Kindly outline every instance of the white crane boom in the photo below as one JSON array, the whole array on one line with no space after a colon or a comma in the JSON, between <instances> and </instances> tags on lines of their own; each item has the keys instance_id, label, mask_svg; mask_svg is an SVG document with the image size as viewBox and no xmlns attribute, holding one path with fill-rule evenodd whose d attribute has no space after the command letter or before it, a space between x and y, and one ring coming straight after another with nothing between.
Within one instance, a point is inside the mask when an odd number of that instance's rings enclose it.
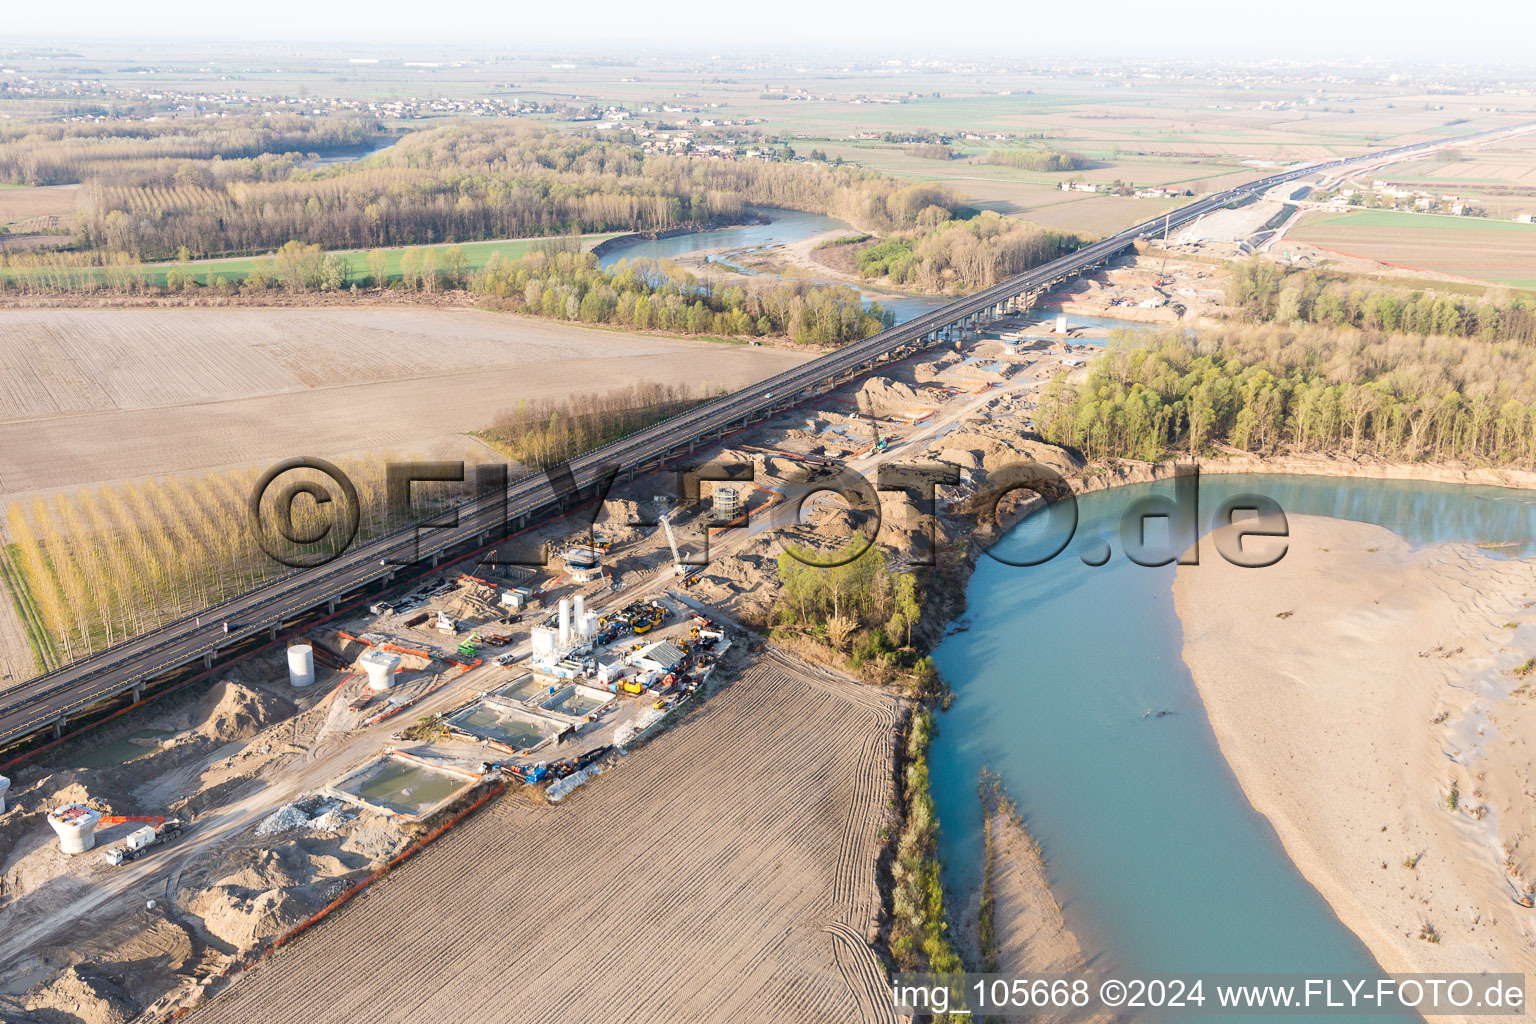
<instances>
[{"instance_id":1,"label":"white crane boom","mask_svg":"<svg viewBox=\"0 0 1536 1024\"><path fill-rule=\"evenodd\" d=\"M671 524L671 520L678 510L674 508L660 517L659 521L665 531L671 550L674 566L674 574L680 575L687 571L681 560L678 544Z\"/></svg>"}]
</instances>

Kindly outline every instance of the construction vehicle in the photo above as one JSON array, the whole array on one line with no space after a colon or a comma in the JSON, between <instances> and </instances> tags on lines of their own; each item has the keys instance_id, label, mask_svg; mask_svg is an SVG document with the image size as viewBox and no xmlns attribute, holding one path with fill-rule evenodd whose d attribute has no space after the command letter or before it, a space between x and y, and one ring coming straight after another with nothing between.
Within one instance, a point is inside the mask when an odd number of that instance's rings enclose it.
<instances>
[{"instance_id":1,"label":"construction vehicle","mask_svg":"<svg viewBox=\"0 0 1536 1024\"><path fill-rule=\"evenodd\" d=\"M178 838L181 833L181 822L176 819L167 820L162 816L107 816L100 819L99 825L117 824L133 821L148 822L144 826L132 832L119 844L108 849L105 853L105 859L110 865L118 866L136 859L149 849Z\"/></svg>"},{"instance_id":2,"label":"construction vehicle","mask_svg":"<svg viewBox=\"0 0 1536 1024\"><path fill-rule=\"evenodd\" d=\"M634 695L638 695L644 692L647 688L641 677L637 675L624 678L619 683L620 689L627 693Z\"/></svg>"},{"instance_id":3,"label":"construction vehicle","mask_svg":"<svg viewBox=\"0 0 1536 1024\"><path fill-rule=\"evenodd\" d=\"M542 780L548 775L549 767L547 762L525 764L506 760L502 761L490 761L482 763L482 773L497 771L526 784L534 784Z\"/></svg>"},{"instance_id":4,"label":"construction vehicle","mask_svg":"<svg viewBox=\"0 0 1536 1024\"><path fill-rule=\"evenodd\" d=\"M456 621L445 611L440 610L437 615L436 628L438 632L451 635L457 634L458 630Z\"/></svg>"}]
</instances>

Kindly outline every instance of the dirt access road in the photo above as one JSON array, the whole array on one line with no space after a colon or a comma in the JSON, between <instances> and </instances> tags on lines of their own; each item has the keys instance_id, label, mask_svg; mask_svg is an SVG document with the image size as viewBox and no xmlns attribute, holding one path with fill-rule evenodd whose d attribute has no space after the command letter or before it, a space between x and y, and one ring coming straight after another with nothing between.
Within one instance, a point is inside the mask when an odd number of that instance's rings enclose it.
<instances>
[{"instance_id":1,"label":"dirt access road","mask_svg":"<svg viewBox=\"0 0 1536 1024\"><path fill-rule=\"evenodd\" d=\"M505 794L260 969L247 974L190 1019L198 1023L337 1024L469 1020L490 1024L529 1022L891 1020L881 966L866 941L880 911L875 862L892 784L897 704L887 695L769 656L707 700L699 710L613 771L554 807L537 807Z\"/></svg>"}]
</instances>

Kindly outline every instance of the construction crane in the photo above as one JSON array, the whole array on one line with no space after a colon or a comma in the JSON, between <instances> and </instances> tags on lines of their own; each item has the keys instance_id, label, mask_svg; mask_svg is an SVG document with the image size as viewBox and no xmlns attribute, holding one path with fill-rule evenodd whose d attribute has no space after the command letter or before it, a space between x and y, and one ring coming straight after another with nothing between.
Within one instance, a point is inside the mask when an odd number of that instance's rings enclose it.
<instances>
[{"instance_id":1,"label":"construction crane","mask_svg":"<svg viewBox=\"0 0 1536 1024\"><path fill-rule=\"evenodd\" d=\"M688 567L684 565L681 558L678 544L671 523L672 518L677 514L679 508L673 508L661 516L659 521L665 532L670 546L674 565L674 575L681 575L687 572Z\"/></svg>"}]
</instances>

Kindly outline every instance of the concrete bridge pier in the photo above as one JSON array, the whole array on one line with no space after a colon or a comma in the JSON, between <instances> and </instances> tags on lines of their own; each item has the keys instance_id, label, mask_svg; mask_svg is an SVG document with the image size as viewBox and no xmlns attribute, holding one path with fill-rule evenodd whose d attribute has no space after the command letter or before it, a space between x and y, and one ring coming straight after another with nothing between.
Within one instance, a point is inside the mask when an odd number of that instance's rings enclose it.
<instances>
[{"instance_id":1,"label":"concrete bridge pier","mask_svg":"<svg viewBox=\"0 0 1536 1024\"><path fill-rule=\"evenodd\" d=\"M213 668L214 652L209 651L203 655L203 663L205 670Z\"/></svg>"},{"instance_id":2,"label":"concrete bridge pier","mask_svg":"<svg viewBox=\"0 0 1536 1024\"><path fill-rule=\"evenodd\" d=\"M133 703L139 703L143 698L143 682L134 684L131 691Z\"/></svg>"},{"instance_id":3,"label":"concrete bridge pier","mask_svg":"<svg viewBox=\"0 0 1536 1024\"><path fill-rule=\"evenodd\" d=\"M62 739L63 729L66 723L66 717L61 714L52 724L54 740Z\"/></svg>"}]
</instances>

